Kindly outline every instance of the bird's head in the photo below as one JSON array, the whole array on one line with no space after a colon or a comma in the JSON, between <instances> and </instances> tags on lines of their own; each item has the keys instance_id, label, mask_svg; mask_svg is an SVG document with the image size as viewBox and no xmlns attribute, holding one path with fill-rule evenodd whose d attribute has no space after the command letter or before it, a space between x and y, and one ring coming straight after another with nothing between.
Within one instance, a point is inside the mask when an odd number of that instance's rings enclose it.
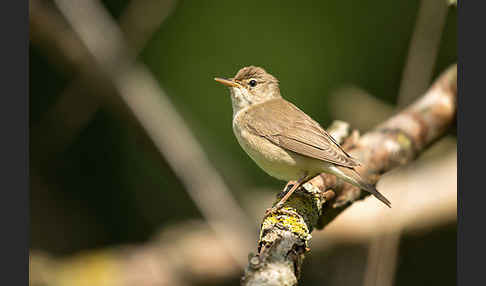
<instances>
[{"instance_id":1,"label":"bird's head","mask_svg":"<svg viewBox=\"0 0 486 286\"><path fill-rule=\"evenodd\" d=\"M278 80L273 76L260 67L248 66L239 70L234 78L215 78L215 80L229 87L232 101L233 111L235 113L243 108L256 104L264 102L268 100L281 97L280 93Z\"/></svg>"}]
</instances>

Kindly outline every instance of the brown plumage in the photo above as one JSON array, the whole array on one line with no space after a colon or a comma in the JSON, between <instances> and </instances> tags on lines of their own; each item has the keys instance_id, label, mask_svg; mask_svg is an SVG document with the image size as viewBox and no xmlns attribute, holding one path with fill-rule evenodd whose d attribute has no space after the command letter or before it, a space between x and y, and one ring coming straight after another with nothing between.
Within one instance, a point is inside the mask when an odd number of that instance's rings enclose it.
<instances>
[{"instance_id":1,"label":"brown plumage","mask_svg":"<svg viewBox=\"0 0 486 286\"><path fill-rule=\"evenodd\" d=\"M238 71L234 78L226 79L216 78L216 80L230 87L233 107L233 129L240 145L257 164L270 175L280 179L298 181L277 205L276 208L280 207L295 189L305 181L322 172L330 173L374 195L389 207L391 203L371 184L362 179L356 168L360 163L343 150L339 144L319 124L297 107L281 97L278 80L262 68L253 66L249 66Z\"/></svg>"},{"instance_id":2,"label":"brown plumage","mask_svg":"<svg viewBox=\"0 0 486 286\"><path fill-rule=\"evenodd\" d=\"M278 83L278 80L272 75L266 72L263 68L254 66L249 66L243 68L239 70L237 74L235 75L234 80L239 81L243 81L246 79L250 79L252 78L266 82L271 82Z\"/></svg>"},{"instance_id":3,"label":"brown plumage","mask_svg":"<svg viewBox=\"0 0 486 286\"><path fill-rule=\"evenodd\" d=\"M264 104L255 105L244 114L248 128L257 135L265 138L285 149L310 157L329 162L345 167L353 168L360 165L358 161L347 154L331 136L315 121L290 102L279 98L266 101ZM286 116L292 113L292 116Z\"/></svg>"}]
</instances>

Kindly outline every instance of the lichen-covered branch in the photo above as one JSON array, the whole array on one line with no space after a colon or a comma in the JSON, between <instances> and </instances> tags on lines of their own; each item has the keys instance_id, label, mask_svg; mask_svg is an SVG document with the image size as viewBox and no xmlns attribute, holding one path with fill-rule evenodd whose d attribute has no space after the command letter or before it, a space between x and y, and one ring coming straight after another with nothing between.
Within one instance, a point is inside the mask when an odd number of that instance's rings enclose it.
<instances>
[{"instance_id":1,"label":"lichen-covered branch","mask_svg":"<svg viewBox=\"0 0 486 286\"><path fill-rule=\"evenodd\" d=\"M355 201L363 198L369 194L349 184L339 181L333 175L321 174L308 182L288 200L280 211L265 218L261 226L257 254L250 254L249 262L241 281L243 285L296 285L301 272L301 266L311 238L310 234L314 228L321 229ZM409 106L361 137L355 131L349 136L342 136L342 129L332 127L328 129L332 135L341 134L338 139L349 153L364 163L360 170L370 182L376 183L380 176L396 167L407 163L416 158L418 154L434 141L441 137L454 122L457 106L457 66L455 65L445 71L422 97Z\"/></svg>"}]
</instances>

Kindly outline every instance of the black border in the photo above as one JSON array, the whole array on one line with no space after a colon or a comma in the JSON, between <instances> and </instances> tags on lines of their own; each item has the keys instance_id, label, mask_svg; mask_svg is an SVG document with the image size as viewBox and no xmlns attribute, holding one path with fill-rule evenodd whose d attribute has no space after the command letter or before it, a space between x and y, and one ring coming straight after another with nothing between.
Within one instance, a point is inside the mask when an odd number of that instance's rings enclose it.
<instances>
[{"instance_id":1,"label":"black border","mask_svg":"<svg viewBox=\"0 0 486 286\"><path fill-rule=\"evenodd\" d=\"M484 68L485 62L486 41L484 35L486 2L482 1L470 1L458 0L458 116L457 120L458 144L458 196L457 277L457 285L479 285L484 284L484 258L486 254L485 247L486 238L484 206L486 202L486 192L483 180L486 176L484 172L484 155L485 109L486 104L482 102L485 97L484 86L485 81Z\"/></svg>"},{"instance_id":2,"label":"black border","mask_svg":"<svg viewBox=\"0 0 486 286\"><path fill-rule=\"evenodd\" d=\"M29 215L28 144L28 60L29 26L28 1L4 1L1 8L0 23L2 66L2 99L0 115L1 144L0 159L2 163L1 190L3 195L0 208L1 228L1 250L4 266L0 268L2 285L28 285L29 257Z\"/></svg>"},{"instance_id":3,"label":"black border","mask_svg":"<svg viewBox=\"0 0 486 286\"><path fill-rule=\"evenodd\" d=\"M28 160L28 44L29 38L28 1L4 1L1 26L3 38L2 45L2 98L0 124L2 132L1 160L3 164L2 181L3 199L0 213L2 229L2 256L7 265L1 268L2 284L11 285L28 285L29 221L28 181L29 177ZM483 160L479 156L484 153L483 140L479 136L485 133L484 112L485 105L480 102L485 96L480 85L485 81L482 66L485 62L484 57L486 49L484 30L485 1L468 1L458 0L458 91L459 109L457 122L458 144L458 279L458 285L473 285L481 282L484 262L484 245L486 238L484 230L484 215L481 211L485 202L480 196L485 196ZM469 228L469 233L464 232L467 224ZM464 146L467 140L467 152ZM471 162L466 166L465 161ZM466 85L463 78L467 78ZM466 264L465 257L469 258Z\"/></svg>"}]
</instances>

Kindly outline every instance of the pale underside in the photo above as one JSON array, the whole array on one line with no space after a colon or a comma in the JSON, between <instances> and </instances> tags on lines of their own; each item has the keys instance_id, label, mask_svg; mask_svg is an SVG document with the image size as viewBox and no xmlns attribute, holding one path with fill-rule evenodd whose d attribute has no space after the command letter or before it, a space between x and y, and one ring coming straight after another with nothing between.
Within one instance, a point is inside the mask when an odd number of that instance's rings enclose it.
<instances>
[{"instance_id":1,"label":"pale underside","mask_svg":"<svg viewBox=\"0 0 486 286\"><path fill-rule=\"evenodd\" d=\"M268 100L263 104L257 104L240 110L233 118L233 129L239 143L245 151L257 164L261 168L270 175L276 178L287 181L301 179L305 174L312 176L323 172L334 173L331 167L335 165L351 168L358 166L358 162L345 153L330 135L316 122L295 106L281 98Z\"/></svg>"}]
</instances>

